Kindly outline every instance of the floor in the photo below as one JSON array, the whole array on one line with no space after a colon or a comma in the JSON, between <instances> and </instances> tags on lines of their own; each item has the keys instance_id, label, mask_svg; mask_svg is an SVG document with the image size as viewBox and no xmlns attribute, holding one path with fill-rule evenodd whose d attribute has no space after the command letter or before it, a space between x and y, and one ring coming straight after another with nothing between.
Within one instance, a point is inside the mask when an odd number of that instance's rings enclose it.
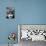
<instances>
[{"instance_id":1,"label":"floor","mask_svg":"<svg viewBox=\"0 0 46 46\"><path fill-rule=\"evenodd\" d=\"M0 46L8 46L8 44L0 44ZM12 46L18 46L18 44L14 44L16 45L9 45Z\"/></svg>"},{"instance_id":2,"label":"floor","mask_svg":"<svg viewBox=\"0 0 46 46\"><path fill-rule=\"evenodd\" d=\"M20 46L46 46L46 42L44 41L36 41L32 42L31 40L26 41L22 40L21 39Z\"/></svg>"},{"instance_id":3,"label":"floor","mask_svg":"<svg viewBox=\"0 0 46 46\"><path fill-rule=\"evenodd\" d=\"M21 40L19 44L15 44L14 46L46 46L46 42L44 41L36 41L32 42L31 40L25 41L26 40ZM7 44L3 44L1 45L0 43L0 46L9 46ZM10 46L11 46L11 45L10 44Z\"/></svg>"}]
</instances>

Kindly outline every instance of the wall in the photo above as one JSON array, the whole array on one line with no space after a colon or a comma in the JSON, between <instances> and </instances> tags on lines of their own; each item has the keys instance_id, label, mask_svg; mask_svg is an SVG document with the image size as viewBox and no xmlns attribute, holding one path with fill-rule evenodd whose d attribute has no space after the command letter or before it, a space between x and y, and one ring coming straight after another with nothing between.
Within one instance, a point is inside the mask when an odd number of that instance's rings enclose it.
<instances>
[{"instance_id":1,"label":"wall","mask_svg":"<svg viewBox=\"0 0 46 46\"><path fill-rule=\"evenodd\" d=\"M0 44L3 43L8 43L8 41L7 37L10 31L11 33L11 31L14 32L18 32L17 29L17 25L20 24L46 24L46 0L0 0ZM6 14L6 8L7 6L11 6L15 8L16 9L16 13L15 11L16 15L14 16L16 16L15 19L7 19L5 18ZM17 40L16 41L17 43Z\"/></svg>"},{"instance_id":2,"label":"wall","mask_svg":"<svg viewBox=\"0 0 46 46\"><path fill-rule=\"evenodd\" d=\"M46 0L16 0L16 16L20 18L16 19L20 21L16 21L20 24L46 24Z\"/></svg>"},{"instance_id":3,"label":"wall","mask_svg":"<svg viewBox=\"0 0 46 46\"><path fill-rule=\"evenodd\" d=\"M16 6L15 2L17 1L11 0L1 0L0 3L0 44L7 44L9 42L8 38L8 34L11 32L16 32L16 36L17 34L17 24L16 20L17 16L15 19L6 19L6 7L9 7L10 6L14 8L16 7L15 4ZM17 43L17 41L18 43L17 38L15 42Z\"/></svg>"}]
</instances>

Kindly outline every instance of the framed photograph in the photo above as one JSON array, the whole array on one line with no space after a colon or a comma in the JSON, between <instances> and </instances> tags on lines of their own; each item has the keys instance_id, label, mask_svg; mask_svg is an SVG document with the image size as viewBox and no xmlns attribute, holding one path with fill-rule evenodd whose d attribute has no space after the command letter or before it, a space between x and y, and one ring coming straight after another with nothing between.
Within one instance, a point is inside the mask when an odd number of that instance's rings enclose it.
<instances>
[{"instance_id":1,"label":"framed photograph","mask_svg":"<svg viewBox=\"0 0 46 46\"><path fill-rule=\"evenodd\" d=\"M21 40L25 40L38 41L46 41L46 25L37 25L25 24L22 24L18 25L18 32L19 36L18 34L19 39L19 43Z\"/></svg>"},{"instance_id":2,"label":"framed photograph","mask_svg":"<svg viewBox=\"0 0 46 46\"><path fill-rule=\"evenodd\" d=\"M10 7L6 7L6 18L9 19L14 19L15 17L15 8Z\"/></svg>"}]
</instances>

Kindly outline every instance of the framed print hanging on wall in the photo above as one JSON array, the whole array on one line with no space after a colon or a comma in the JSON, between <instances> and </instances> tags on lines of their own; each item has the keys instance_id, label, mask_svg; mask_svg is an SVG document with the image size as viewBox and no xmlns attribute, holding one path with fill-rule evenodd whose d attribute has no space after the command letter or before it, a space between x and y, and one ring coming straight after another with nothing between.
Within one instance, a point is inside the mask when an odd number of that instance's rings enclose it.
<instances>
[{"instance_id":1,"label":"framed print hanging on wall","mask_svg":"<svg viewBox=\"0 0 46 46\"><path fill-rule=\"evenodd\" d=\"M15 9L11 7L6 7L6 18L9 19L14 19L15 17Z\"/></svg>"}]
</instances>

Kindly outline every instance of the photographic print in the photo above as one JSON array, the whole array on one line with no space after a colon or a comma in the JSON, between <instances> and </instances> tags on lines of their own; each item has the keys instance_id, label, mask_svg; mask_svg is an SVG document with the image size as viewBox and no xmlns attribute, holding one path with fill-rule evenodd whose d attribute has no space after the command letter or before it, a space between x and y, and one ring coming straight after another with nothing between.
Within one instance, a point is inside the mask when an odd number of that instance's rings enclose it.
<instances>
[{"instance_id":1,"label":"photographic print","mask_svg":"<svg viewBox=\"0 0 46 46\"><path fill-rule=\"evenodd\" d=\"M6 18L9 19L14 19L15 17L15 9L11 7L6 7Z\"/></svg>"},{"instance_id":2,"label":"photographic print","mask_svg":"<svg viewBox=\"0 0 46 46\"><path fill-rule=\"evenodd\" d=\"M44 42L45 41L46 42L46 25L31 25L31 24L20 24L20 25L18 25L18 33L21 33L18 36L20 40L19 41L20 42L20 45L23 45L23 46L26 45L26 43L30 46L31 45L31 42ZM20 36L20 37L19 37Z\"/></svg>"}]
</instances>

